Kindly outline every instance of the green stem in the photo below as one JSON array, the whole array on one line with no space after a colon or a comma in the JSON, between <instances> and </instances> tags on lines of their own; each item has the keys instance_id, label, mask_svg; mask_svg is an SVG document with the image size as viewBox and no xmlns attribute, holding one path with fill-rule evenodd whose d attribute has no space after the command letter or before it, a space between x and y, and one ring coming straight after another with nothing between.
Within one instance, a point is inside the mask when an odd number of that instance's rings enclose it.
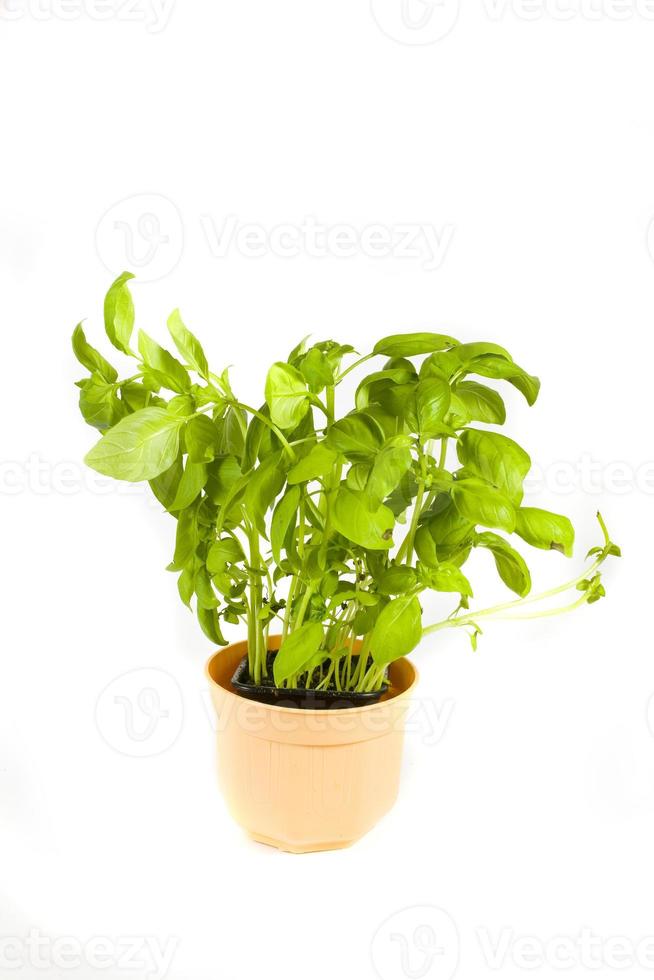
<instances>
[{"instance_id":1,"label":"green stem","mask_svg":"<svg viewBox=\"0 0 654 980\"><path fill-rule=\"evenodd\" d=\"M426 471L426 460L424 454L420 452L421 479L418 483L418 488L409 531L401 545L396 557L396 561L402 561L406 557L406 561L409 565L412 559L414 540L422 510L425 491Z\"/></svg>"},{"instance_id":2,"label":"green stem","mask_svg":"<svg viewBox=\"0 0 654 980\"><path fill-rule=\"evenodd\" d=\"M366 355L357 360L338 376L336 380L336 384L340 383L350 372L354 370L359 366L373 357L377 356L374 352Z\"/></svg>"},{"instance_id":3,"label":"green stem","mask_svg":"<svg viewBox=\"0 0 654 980\"><path fill-rule=\"evenodd\" d=\"M239 401L229 402L233 407L240 408L256 417L272 430L279 439L292 462L295 462L297 458L293 449L281 430L268 418L262 413L252 407L245 404Z\"/></svg>"},{"instance_id":4,"label":"green stem","mask_svg":"<svg viewBox=\"0 0 654 980\"><path fill-rule=\"evenodd\" d=\"M506 619L526 619L539 618L566 612L577 608L587 602L587 597L585 593L572 604L556 608L523 615L503 615L503 613L519 609L534 603L540 602L574 588L584 579L591 578L594 573L604 561L604 556L600 555L585 572L573 579L561 585L537 594L497 605L475 612L467 612L457 617L453 617L427 627L423 631L424 636L448 628L475 624L477 620L484 618Z\"/></svg>"}]
</instances>

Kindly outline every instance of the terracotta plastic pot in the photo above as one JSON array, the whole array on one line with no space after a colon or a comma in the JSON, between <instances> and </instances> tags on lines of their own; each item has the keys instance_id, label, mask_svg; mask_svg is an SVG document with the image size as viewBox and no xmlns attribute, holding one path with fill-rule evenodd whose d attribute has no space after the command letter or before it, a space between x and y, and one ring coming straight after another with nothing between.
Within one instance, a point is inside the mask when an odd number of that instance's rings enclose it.
<instances>
[{"instance_id":1,"label":"terracotta plastic pot","mask_svg":"<svg viewBox=\"0 0 654 980\"><path fill-rule=\"evenodd\" d=\"M390 665L390 689L378 704L338 710L309 710L264 704L243 698L232 689L231 677L247 649L246 641L225 648L213 655L206 666L213 701L218 717L218 773L223 792L233 817L257 841L297 853L346 847L365 835L392 806L398 793L406 711L410 692L417 681L417 670L404 658ZM269 637L269 648L278 649L281 637Z\"/></svg>"}]
</instances>

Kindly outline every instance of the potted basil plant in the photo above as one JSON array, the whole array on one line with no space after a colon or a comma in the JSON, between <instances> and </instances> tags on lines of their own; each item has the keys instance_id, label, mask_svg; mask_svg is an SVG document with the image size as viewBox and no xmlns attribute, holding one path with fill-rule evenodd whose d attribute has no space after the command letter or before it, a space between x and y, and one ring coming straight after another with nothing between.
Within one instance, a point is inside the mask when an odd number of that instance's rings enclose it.
<instances>
[{"instance_id":1,"label":"potted basil plant","mask_svg":"<svg viewBox=\"0 0 654 980\"><path fill-rule=\"evenodd\" d=\"M487 342L464 343L436 332L385 336L364 356L338 342L302 343L268 369L262 404L246 405L232 389L227 371L211 372L202 346L175 309L167 324L177 355L140 330L134 341L134 308L126 272L111 285L104 302L104 326L111 345L137 365L124 377L87 341L81 324L73 332L73 351L90 375L78 383L81 414L102 435L85 459L96 471L123 481L147 481L158 501L177 523L171 570L177 575L180 596L218 651L206 669L219 717L219 767L224 791L233 814L255 838L295 852L344 846L362 836L392 804L397 793L402 745L402 720L417 673L406 657L423 639L449 627L466 631L475 647L482 625L494 619L542 617L592 604L604 595L600 569L607 557L619 554L598 514L603 541L589 553L587 567L556 588L533 594L528 566L513 538L532 547L572 555L575 530L567 517L523 504L523 483L532 463L520 444L498 431L507 417L502 396L487 380L512 384L532 406L541 386L503 347ZM474 549L490 553L502 583L517 597L482 610L471 609L473 588L464 568ZM440 622L424 622L420 597L428 591L453 596L453 610ZM355 369L361 372L352 403L337 406L336 390ZM243 628L243 642L227 645L224 624Z\"/></svg>"}]
</instances>

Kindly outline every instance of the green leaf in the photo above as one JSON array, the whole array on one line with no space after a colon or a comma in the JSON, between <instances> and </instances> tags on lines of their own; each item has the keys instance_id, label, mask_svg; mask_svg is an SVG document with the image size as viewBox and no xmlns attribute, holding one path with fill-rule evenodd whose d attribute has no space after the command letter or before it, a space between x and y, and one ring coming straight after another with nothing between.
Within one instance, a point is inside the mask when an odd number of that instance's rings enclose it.
<instances>
[{"instance_id":1,"label":"green leaf","mask_svg":"<svg viewBox=\"0 0 654 980\"><path fill-rule=\"evenodd\" d=\"M266 513L280 492L285 482L285 473L280 464L282 458L279 452L268 458L255 470L250 474L245 491L244 500L246 508L250 516L254 521L261 535L267 537L264 518Z\"/></svg>"},{"instance_id":2,"label":"green leaf","mask_svg":"<svg viewBox=\"0 0 654 980\"><path fill-rule=\"evenodd\" d=\"M337 453L341 453L354 462L367 460L378 452L383 442L383 434L378 424L369 414L362 412L354 412L330 426L324 441L327 447Z\"/></svg>"},{"instance_id":3,"label":"green leaf","mask_svg":"<svg viewBox=\"0 0 654 980\"><path fill-rule=\"evenodd\" d=\"M559 551L568 557L572 556L574 541L574 529L568 517L537 508L521 508L517 511L515 531L521 538L534 547L546 550L554 550Z\"/></svg>"},{"instance_id":4,"label":"green leaf","mask_svg":"<svg viewBox=\"0 0 654 980\"><path fill-rule=\"evenodd\" d=\"M476 358L483 357L497 357L513 363L510 353L504 348L496 344L488 342L473 342L459 345L455 352L461 363L464 364Z\"/></svg>"},{"instance_id":5,"label":"green leaf","mask_svg":"<svg viewBox=\"0 0 654 980\"><path fill-rule=\"evenodd\" d=\"M188 458L186 464L183 474L179 483L174 501L169 509L173 511L181 510L191 505L201 492L205 485L207 480L207 466L203 463L196 463Z\"/></svg>"},{"instance_id":6,"label":"green leaf","mask_svg":"<svg viewBox=\"0 0 654 980\"><path fill-rule=\"evenodd\" d=\"M331 514L333 525L338 532L351 542L364 548L375 550L388 550L393 546L392 533L395 521L392 511L383 505L373 511L369 509L367 500L362 493L351 490L342 484L333 501Z\"/></svg>"},{"instance_id":7,"label":"green leaf","mask_svg":"<svg viewBox=\"0 0 654 980\"><path fill-rule=\"evenodd\" d=\"M291 526L295 526L301 494L300 488L296 486L291 486L278 503L275 508L271 522L270 537L271 548L274 561L279 564L281 557L281 551L287 534Z\"/></svg>"},{"instance_id":8,"label":"green leaf","mask_svg":"<svg viewBox=\"0 0 654 980\"><path fill-rule=\"evenodd\" d=\"M108 430L126 415L125 408L118 397L115 386L107 381L98 373L94 373L90 378L81 383L79 403L80 411L86 422L101 431Z\"/></svg>"},{"instance_id":9,"label":"green leaf","mask_svg":"<svg viewBox=\"0 0 654 980\"><path fill-rule=\"evenodd\" d=\"M126 406L130 412L138 411L148 406L157 407L158 403L162 408L166 403L161 399L157 398L145 385L137 382L128 382L120 385L121 400Z\"/></svg>"},{"instance_id":10,"label":"green leaf","mask_svg":"<svg viewBox=\"0 0 654 980\"><path fill-rule=\"evenodd\" d=\"M287 482L292 485L314 480L329 473L338 459L338 454L328 447L323 441L313 446L309 453L291 468L288 474Z\"/></svg>"},{"instance_id":11,"label":"green leaf","mask_svg":"<svg viewBox=\"0 0 654 980\"><path fill-rule=\"evenodd\" d=\"M488 378L506 380L523 394L529 405L533 405L538 397L540 386L540 382L538 378L530 375L515 363L496 356L488 356L473 359L467 366L467 372L477 374Z\"/></svg>"},{"instance_id":12,"label":"green leaf","mask_svg":"<svg viewBox=\"0 0 654 980\"><path fill-rule=\"evenodd\" d=\"M311 391L317 393L323 390L326 386L330 386L334 384L334 376L332 368L325 354L317 347L312 347L302 359L299 364L299 370L306 381Z\"/></svg>"},{"instance_id":13,"label":"green leaf","mask_svg":"<svg viewBox=\"0 0 654 980\"><path fill-rule=\"evenodd\" d=\"M411 468L412 460L410 448L410 439L406 437L397 437L376 455L365 486L365 492L373 509L377 508L390 494L398 488L404 475Z\"/></svg>"},{"instance_id":14,"label":"green leaf","mask_svg":"<svg viewBox=\"0 0 654 980\"><path fill-rule=\"evenodd\" d=\"M282 430L293 429L299 424L309 408L309 394L306 383L301 373L295 368L283 362L276 362L269 370L266 381L265 392L266 401L269 408L272 422Z\"/></svg>"},{"instance_id":15,"label":"green leaf","mask_svg":"<svg viewBox=\"0 0 654 980\"><path fill-rule=\"evenodd\" d=\"M417 597L404 595L394 599L383 608L378 617L372 632L370 648L375 663L382 666L392 662L410 653L418 644L422 636L421 608Z\"/></svg>"},{"instance_id":16,"label":"green leaf","mask_svg":"<svg viewBox=\"0 0 654 980\"><path fill-rule=\"evenodd\" d=\"M91 372L100 375L105 381L110 383L116 381L118 376L117 372L101 354L87 342L81 322L76 327L72 336L72 344L74 353L78 361Z\"/></svg>"},{"instance_id":17,"label":"green leaf","mask_svg":"<svg viewBox=\"0 0 654 980\"><path fill-rule=\"evenodd\" d=\"M205 415L196 415L188 421L185 431L185 445L191 461L195 463L210 462L214 459L219 434L215 423Z\"/></svg>"},{"instance_id":18,"label":"green leaf","mask_svg":"<svg viewBox=\"0 0 654 980\"><path fill-rule=\"evenodd\" d=\"M469 581L456 565L444 562L432 568L421 568L422 578L428 587L436 591L448 593L457 592L466 597L473 596L473 591Z\"/></svg>"},{"instance_id":19,"label":"green leaf","mask_svg":"<svg viewBox=\"0 0 654 980\"><path fill-rule=\"evenodd\" d=\"M188 608L191 608L191 600L194 593L194 583L195 575L192 568L188 567L183 569L179 576L177 584L179 594L182 601Z\"/></svg>"},{"instance_id":20,"label":"green leaf","mask_svg":"<svg viewBox=\"0 0 654 980\"><path fill-rule=\"evenodd\" d=\"M357 410L364 410L371 400L375 400L375 392L379 386L405 384L416 379L416 372L411 362L406 362L410 368L387 369L370 374L362 380L357 389L355 397L355 402Z\"/></svg>"},{"instance_id":21,"label":"green leaf","mask_svg":"<svg viewBox=\"0 0 654 980\"><path fill-rule=\"evenodd\" d=\"M207 556L207 569L211 575L223 573L227 564L235 564L245 561L246 557L242 547L237 539L230 537L225 537L213 544L209 550Z\"/></svg>"},{"instance_id":22,"label":"green leaf","mask_svg":"<svg viewBox=\"0 0 654 980\"><path fill-rule=\"evenodd\" d=\"M215 609L207 609L198 604L197 614L198 620L204 633L212 642L222 646L227 645L227 641L223 636L220 627L219 617Z\"/></svg>"},{"instance_id":23,"label":"green leaf","mask_svg":"<svg viewBox=\"0 0 654 980\"><path fill-rule=\"evenodd\" d=\"M172 563L168 566L170 571L181 570L193 559L199 543L198 512L198 500L189 507L179 512L178 516L174 556Z\"/></svg>"},{"instance_id":24,"label":"green leaf","mask_svg":"<svg viewBox=\"0 0 654 980\"><path fill-rule=\"evenodd\" d=\"M427 354L455 346L459 342L450 336L427 332L422 333L410 333L391 335L379 341L373 349L373 353L385 355L391 357L409 357L422 354Z\"/></svg>"},{"instance_id":25,"label":"green leaf","mask_svg":"<svg viewBox=\"0 0 654 980\"><path fill-rule=\"evenodd\" d=\"M461 433L457 446L457 453L460 461L468 471L484 480L503 492L515 506L519 505L523 496L523 482L531 467L530 457L517 443L500 433L484 431L470 428Z\"/></svg>"},{"instance_id":26,"label":"green leaf","mask_svg":"<svg viewBox=\"0 0 654 980\"><path fill-rule=\"evenodd\" d=\"M470 421L478 421L494 424L504 424L506 417L506 411L504 403L500 395L491 388L472 381L463 381L458 383L452 392L451 409L466 424Z\"/></svg>"},{"instance_id":27,"label":"green leaf","mask_svg":"<svg viewBox=\"0 0 654 980\"><path fill-rule=\"evenodd\" d=\"M489 550L493 555L498 573L505 584L514 592L521 597L526 596L531 590L531 579L529 570L522 556L503 538L490 532L484 532L476 536L475 545Z\"/></svg>"},{"instance_id":28,"label":"green leaf","mask_svg":"<svg viewBox=\"0 0 654 980\"><path fill-rule=\"evenodd\" d=\"M104 303L104 321L106 334L114 347L128 355L134 356L129 346L134 325L134 306L130 291L126 284L130 280L134 278L133 274L125 271L116 279L107 292Z\"/></svg>"},{"instance_id":29,"label":"green leaf","mask_svg":"<svg viewBox=\"0 0 654 980\"><path fill-rule=\"evenodd\" d=\"M436 378L427 378L419 380L416 390L416 400L417 418L420 435L423 441L442 435L444 417L450 406L451 394L449 385L443 380Z\"/></svg>"},{"instance_id":30,"label":"green leaf","mask_svg":"<svg viewBox=\"0 0 654 980\"><path fill-rule=\"evenodd\" d=\"M413 590L417 583L417 577L414 569L406 566L398 565L392 565L384 570L380 577L376 578L376 584L382 594L390 596L396 596Z\"/></svg>"},{"instance_id":31,"label":"green leaf","mask_svg":"<svg viewBox=\"0 0 654 980\"><path fill-rule=\"evenodd\" d=\"M175 460L179 449L180 431L183 421L170 415L162 408L146 408L123 419L102 438L85 457L87 465L105 475L118 479L133 482L151 480L169 468Z\"/></svg>"},{"instance_id":32,"label":"green leaf","mask_svg":"<svg viewBox=\"0 0 654 980\"><path fill-rule=\"evenodd\" d=\"M208 465L207 493L215 504L224 505L232 489L242 477L239 461L233 456L220 456Z\"/></svg>"},{"instance_id":33,"label":"green leaf","mask_svg":"<svg viewBox=\"0 0 654 980\"><path fill-rule=\"evenodd\" d=\"M321 624L316 622L310 622L304 624L289 634L281 646L273 662L273 668L274 680L277 687L281 687L288 679L302 672L307 665L317 653L323 641L323 629Z\"/></svg>"},{"instance_id":34,"label":"green leaf","mask_svg":"<svg viewBox=\"0 0 654 980\"><path fill-rule=\"evenodd\" d=\"M515 529L516 521L516 511L510 500L503 493L480 480L474 479L465 479L457 481L452 489L452 498L455 506L460 515L474 524L480 524L485 527L496 528L510 532Z\"/></svg>"},{"instance_id":35,"label":"green leaf","mask_svg":"<svg viewBox=\"0 0 654 980\"><path fill-rule=\"evenodd\" d=\"M183 323L179 309L175 309L167 321L168 330L179 352L185 361L189 365L205 380L209 381L209 370L206 356L200 343L188 328Z\"/></svg>"},{"instance_id":36,"label":"green leaf","mask_svg":"<svg viewBox=\"0 0 654 980\"><path fill-rule=\"evenodd\" d=\"M139 334L139 340L138 345L143 363L157 383L176 392L183 393L189 392L191 387L191 380L187 370L176 358L141 330Z\"/></svg>"},{"instance_id":37,"label":"green leaf","mask_svg":"<svg viewBox=\"0 0 654 980\"><path fill-rule=\"evenodd\" d=\"M176 495L178 487L182 477L183 471L182 455L180 452L177 457L170 467L155 478L149 481L152 490L155 496L166 510L170 510Z\"/></svg>"}]
</instances>

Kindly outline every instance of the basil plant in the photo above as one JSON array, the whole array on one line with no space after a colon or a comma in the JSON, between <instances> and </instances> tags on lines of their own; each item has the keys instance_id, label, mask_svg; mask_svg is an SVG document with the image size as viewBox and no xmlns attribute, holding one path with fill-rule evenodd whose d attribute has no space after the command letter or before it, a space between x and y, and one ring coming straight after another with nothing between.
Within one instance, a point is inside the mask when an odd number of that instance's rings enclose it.
<instances>
[{"instance_id":1,"label":"basil plant","mask_svg":"<svg viewBox=\"0 0 654 980\"><path fill-rule=\"evenodd\" d=\"M137 363L125 379L86 339L81 324L73 332L73 352L91 375L78 383L82 416L102 434L85 461L98 472L125 481L147 481L159 502L177 523L174 553L169 569L178 575L179 594L212 642L224 646L223 623L242 624L247 629L249 678L256 684L363 692L380 690L389 664L414 649L424 635L449 627L466 628L474 644L485 619L550 615L596 601L604 595L599 568L609 555L619 555L600 517L604 543L588 554L589 568L556 589L532 595L529 567L509 538L514 535L532 547L572 554L574 530L567 517L523 504L523 482L531 467L528 453L499 430L507 413L500 393L477 378L510 383L533 405L539 392L539 381L516 364L505 349L493 343L464 343L437 333L400 334L380 339L371 353L359 357L351 346L327 340L310 346L304 341L268 371L262 405L245 405L231 388L228 372L212 373L202 347L175 310L167 322L177 357L141 330L133 340L134 308L126 272L111 285L104 303L104 328L113 347ZM500 579L518 598L475 612L469 606L474 590L463 569L474 548L491 552ZM430 590L453 595L453 612L441 622L423 625L420 596ZM337 412L336 391L345 377L364 366L374 368L360 377L353 404ZM269 632L282 634L280 652L272 659L267 656ZM553 608L548 598L571 593Z\"/></svg>"}]
</instances>

